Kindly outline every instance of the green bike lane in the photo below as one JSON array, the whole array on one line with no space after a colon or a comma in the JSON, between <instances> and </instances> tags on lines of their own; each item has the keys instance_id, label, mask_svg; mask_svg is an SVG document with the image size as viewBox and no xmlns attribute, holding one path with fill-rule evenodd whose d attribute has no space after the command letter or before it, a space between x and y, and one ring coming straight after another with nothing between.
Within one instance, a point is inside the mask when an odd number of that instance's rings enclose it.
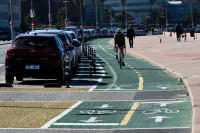
<instances>
[{"instance_id":1,"label":"green bike lane","mask_svg":"<svg viewBox=\"0 0 200 133\"><path fill-rule=\"evenodd\" d=\"M115 53L113 47L113 46L108 43L110 39L99 39L88 43L96 50L97 56L97 61L102 65L105 70L105 76L102 81L93 91L149 91L176 90L180 90L184 89L184 86L177 82L177 79L173 77L168 73L164 72L165 70L159 68L147 62L137 58L125 53L125 60L126 66L124 66L121 70L118 63L115 58Z\"/></svg>"},{"instance_id":2,"label":"green bike lane","mask_svg":"<svg viewBox=\"0 0 200 133\"><path fill-rule=\"evenodd\" d=\"M43 126L43 128L56 128L79 129L139 129L150 128L154 129L159 128L190 128L191 124L191 119L192 113L190 104L189 99L182 99L176 100L167 100L159 101L155 100L141 101L87 101L83 102L79 101L76 107L69 108L66 114L62 114L62 116L58 116L56 120L47 125Z\"/></svg>"}]
</instances>

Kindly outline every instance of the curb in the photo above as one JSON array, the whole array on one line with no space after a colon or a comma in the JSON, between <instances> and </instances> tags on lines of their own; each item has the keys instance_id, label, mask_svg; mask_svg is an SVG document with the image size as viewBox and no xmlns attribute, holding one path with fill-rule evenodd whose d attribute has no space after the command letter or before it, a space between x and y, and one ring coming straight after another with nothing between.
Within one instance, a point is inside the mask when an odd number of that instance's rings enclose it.
<instances>
[{"instance_id":1,"label":"curb","mask_svg":"<svg viewBox=\"0 0 200 133\"><path fill-rule=\"evenodd\" d=\"M12 42L8 42L6 43L0 43L0 45L12 44Z\"/></svg>"},{"instance_id":2,"label":"curb","mask_svg":"<svg viewBox=\"0 0 200 133\"><path fill-rule=\"evenodd\" d=\"M141 58L142 58L147 61L157 66L158 67L163 68L169 72L175 75L176 76L181 77L183 81L183 83L186 87L187 91L188 91L192 106L193 117L192 117L192 133L195 133L194 128L195 130L194 125L195 127L194 123L193 125L195 117L196 116L193 109L194 103L194 98L191 92L191 91L190 87L188 83L184 77L180 74L162 65L158 63L157 63L154 61L146 57L136 53L129 50L125 50L128 52L126 53L131 53ZM113 45L113 42L112 44L110 39L109 44Z\"/></svg>"}]
</instances>

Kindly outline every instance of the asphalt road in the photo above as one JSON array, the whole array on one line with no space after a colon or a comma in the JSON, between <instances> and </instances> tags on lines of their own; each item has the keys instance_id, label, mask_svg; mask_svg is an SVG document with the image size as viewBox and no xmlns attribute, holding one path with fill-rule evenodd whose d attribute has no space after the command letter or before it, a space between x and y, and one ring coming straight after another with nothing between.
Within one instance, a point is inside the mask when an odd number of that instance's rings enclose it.
<instances>
[{"instance_id":1,"label":"asphalt road","mask_svg":"<svg viewBox=\"0 0 200 133\"><path fill-rule=\"evenodd\" d=\"M50 90L42 90L36 88L43 88L43 84L46 82L53 82L50 80L39 80L27 79L21 83L16 81L13 85L14 88L0 88L0 109L8 111L9 116L5 117L1 123L0 121L0 132L11 133L19 133L46 132L51 133L55 132L59 133L63 132L86 133L84 132L107 133L137 132L140 133L187 133L191 132L192 113L191 105L184 85L177 81L178 80L165 71L155 66L144 61L126 54L125 57L126 66L121 70L115 58L115 54L112 46L108 44L109 39L97 39L88 43L97 51L97 61L100 63L97 69L98 75L93 75L92 79L88 78L89 66L87 59L83 56L81 67L79 70L79 77L75 80L71 89L62 89L57 88ZM10 46L9 44L0 46L0 82L5 82L4 74L5 74L4 66L6 51ZM12 122L8 121L10 117L16 118L18 120ZM24 127L19 125L20 121L22 125L25 120L28 124ZM61 106L59 102L70 102ZM74 86L81 89L76 90L72 88ZM4 127L4 123L12 123ZM33 126L33 123L40 123L37 125ZM100 83L99 81L103 75L104 75ZM51 116L51 117L44 117L44 115ZM30 104L25 104L30 102L34 102ZM45 109L39 111L36 109ZM52 102L55 104L50 106ZM24 112L24 114L20 114L20 112ZM51 115L48 111L51 110ZM99 86L94 87L95 84ZM45 111L49 113L44 114ZM20 118L21 115L24 117ZM56 110L61 109L56 112Z\"/></svg>"}]
</instances>

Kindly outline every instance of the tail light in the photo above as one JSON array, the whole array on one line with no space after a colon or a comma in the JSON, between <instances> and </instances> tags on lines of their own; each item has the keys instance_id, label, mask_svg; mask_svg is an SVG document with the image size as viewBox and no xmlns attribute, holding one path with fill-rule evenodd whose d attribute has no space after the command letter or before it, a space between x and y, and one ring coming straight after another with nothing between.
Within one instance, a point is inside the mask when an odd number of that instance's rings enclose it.
<instances>
[{"instance_id":1,"label":"tail light","mask_svg":"<svg viewBox=\"0 0 200 133\"><path fill-rule=\"evenodd\" d=\"M66 47L67 45L67 47L71 45L66 42L63 42Z\"/></svg>"},{"instance_id":2,"label":"tail light","mask_svg":"<svg viewBox=\"0 0 200 133\"><path fill-rule=\"evenodd\" d=\"M61 56L61 51L53 51L52 54L52 56Z\"/></svg>"},{"instance_id":3,"label":"tail light","mask_svg":"<svg viewBox=\"0 0 200 133\"><path fill-rule=\"evenodd\" d=\"M7 50L7 56L14 56L15 54L13 50Z\"/></svg>"}]
</instances>

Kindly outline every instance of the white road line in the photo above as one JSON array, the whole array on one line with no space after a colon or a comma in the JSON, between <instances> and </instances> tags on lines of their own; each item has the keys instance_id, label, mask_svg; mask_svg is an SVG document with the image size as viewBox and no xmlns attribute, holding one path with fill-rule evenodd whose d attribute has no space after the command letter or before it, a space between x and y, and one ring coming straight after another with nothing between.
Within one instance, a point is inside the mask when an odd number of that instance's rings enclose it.
<instances>
[{"instance_id":1,"label":"white road line","mask_svg":"<svg viewBox=\"0 0 200 133\"><path fill-rule=\"evenodd\" d=\"M120 124L118 123L55 123L52 125L73 125L86 126L116 126Z\"/></svg>"},{"instance_id":2,"label":"white road line","mask_svg":"<svg viewBox=\"0 0 200 133\"><path fill-rule=\"evenodd\" d=\"M96 90L100 90L105 91L106 90L119 91L126 91L137 90L139 89L94 89Z\"/></svg>"},{"instance_id":3,"label":"white road line","mask_svg":"<svg viewBox=\"0 0 200 133\"><path fill-rule=\"evenodd\" d=\"M82 65L83 67L80 68L79 66L80 70L78 74L76 74L75 78L72 78L72 80L70 84L68 85L70 86L74 86L76 83L80 78L83 74L80 73L84 73L84 66L83 63L80 63L81 67Z\"/></svg>"},{"instance_id":4,"label":"white road line","mask_svg":"<svg viewBox=\"0 0 200 133\"><path fill-rule=\"evenodd\" d=\"M96 67L102 70L98 72L101 72L102 73L100 78L97 80L98 82L88 90L90 92L94 90L102 81L102 80L105 75L105 71L101 65L97 60L96 63L98 63L100 67Z\"/></svg>"},{"instance_id":5,"label":"white road line","mask_svg":"<svg viewBox=\"0 0 200 133\"><path fill-rule=\"evenodd\" d=\"M4 64L0 64L0 67L6 65Z\"/></svg>"},{"instance_id":6,"label":"white road line","mask_svg":"<svg viewBox=\"0 0 200 133\"><path fill-rule=\"evenodd\" d=\"M80 101L78 102L63 112L59 115L49 121L44 125L40 128L44 129L47 128L50 126L59 119L61 118L70 112L75 108L80 105L83 101Z\"/></svg>"},{"instance_id":7,"label":"white road line","mask_svg":"<svg viewBox=\"0 0 200 133\"><path fill-rule=\"evenodd\" d=\"M5 81L1 81L3 82L0 82L1 83L5 83Z\"/></svg>"}]
</instances>

